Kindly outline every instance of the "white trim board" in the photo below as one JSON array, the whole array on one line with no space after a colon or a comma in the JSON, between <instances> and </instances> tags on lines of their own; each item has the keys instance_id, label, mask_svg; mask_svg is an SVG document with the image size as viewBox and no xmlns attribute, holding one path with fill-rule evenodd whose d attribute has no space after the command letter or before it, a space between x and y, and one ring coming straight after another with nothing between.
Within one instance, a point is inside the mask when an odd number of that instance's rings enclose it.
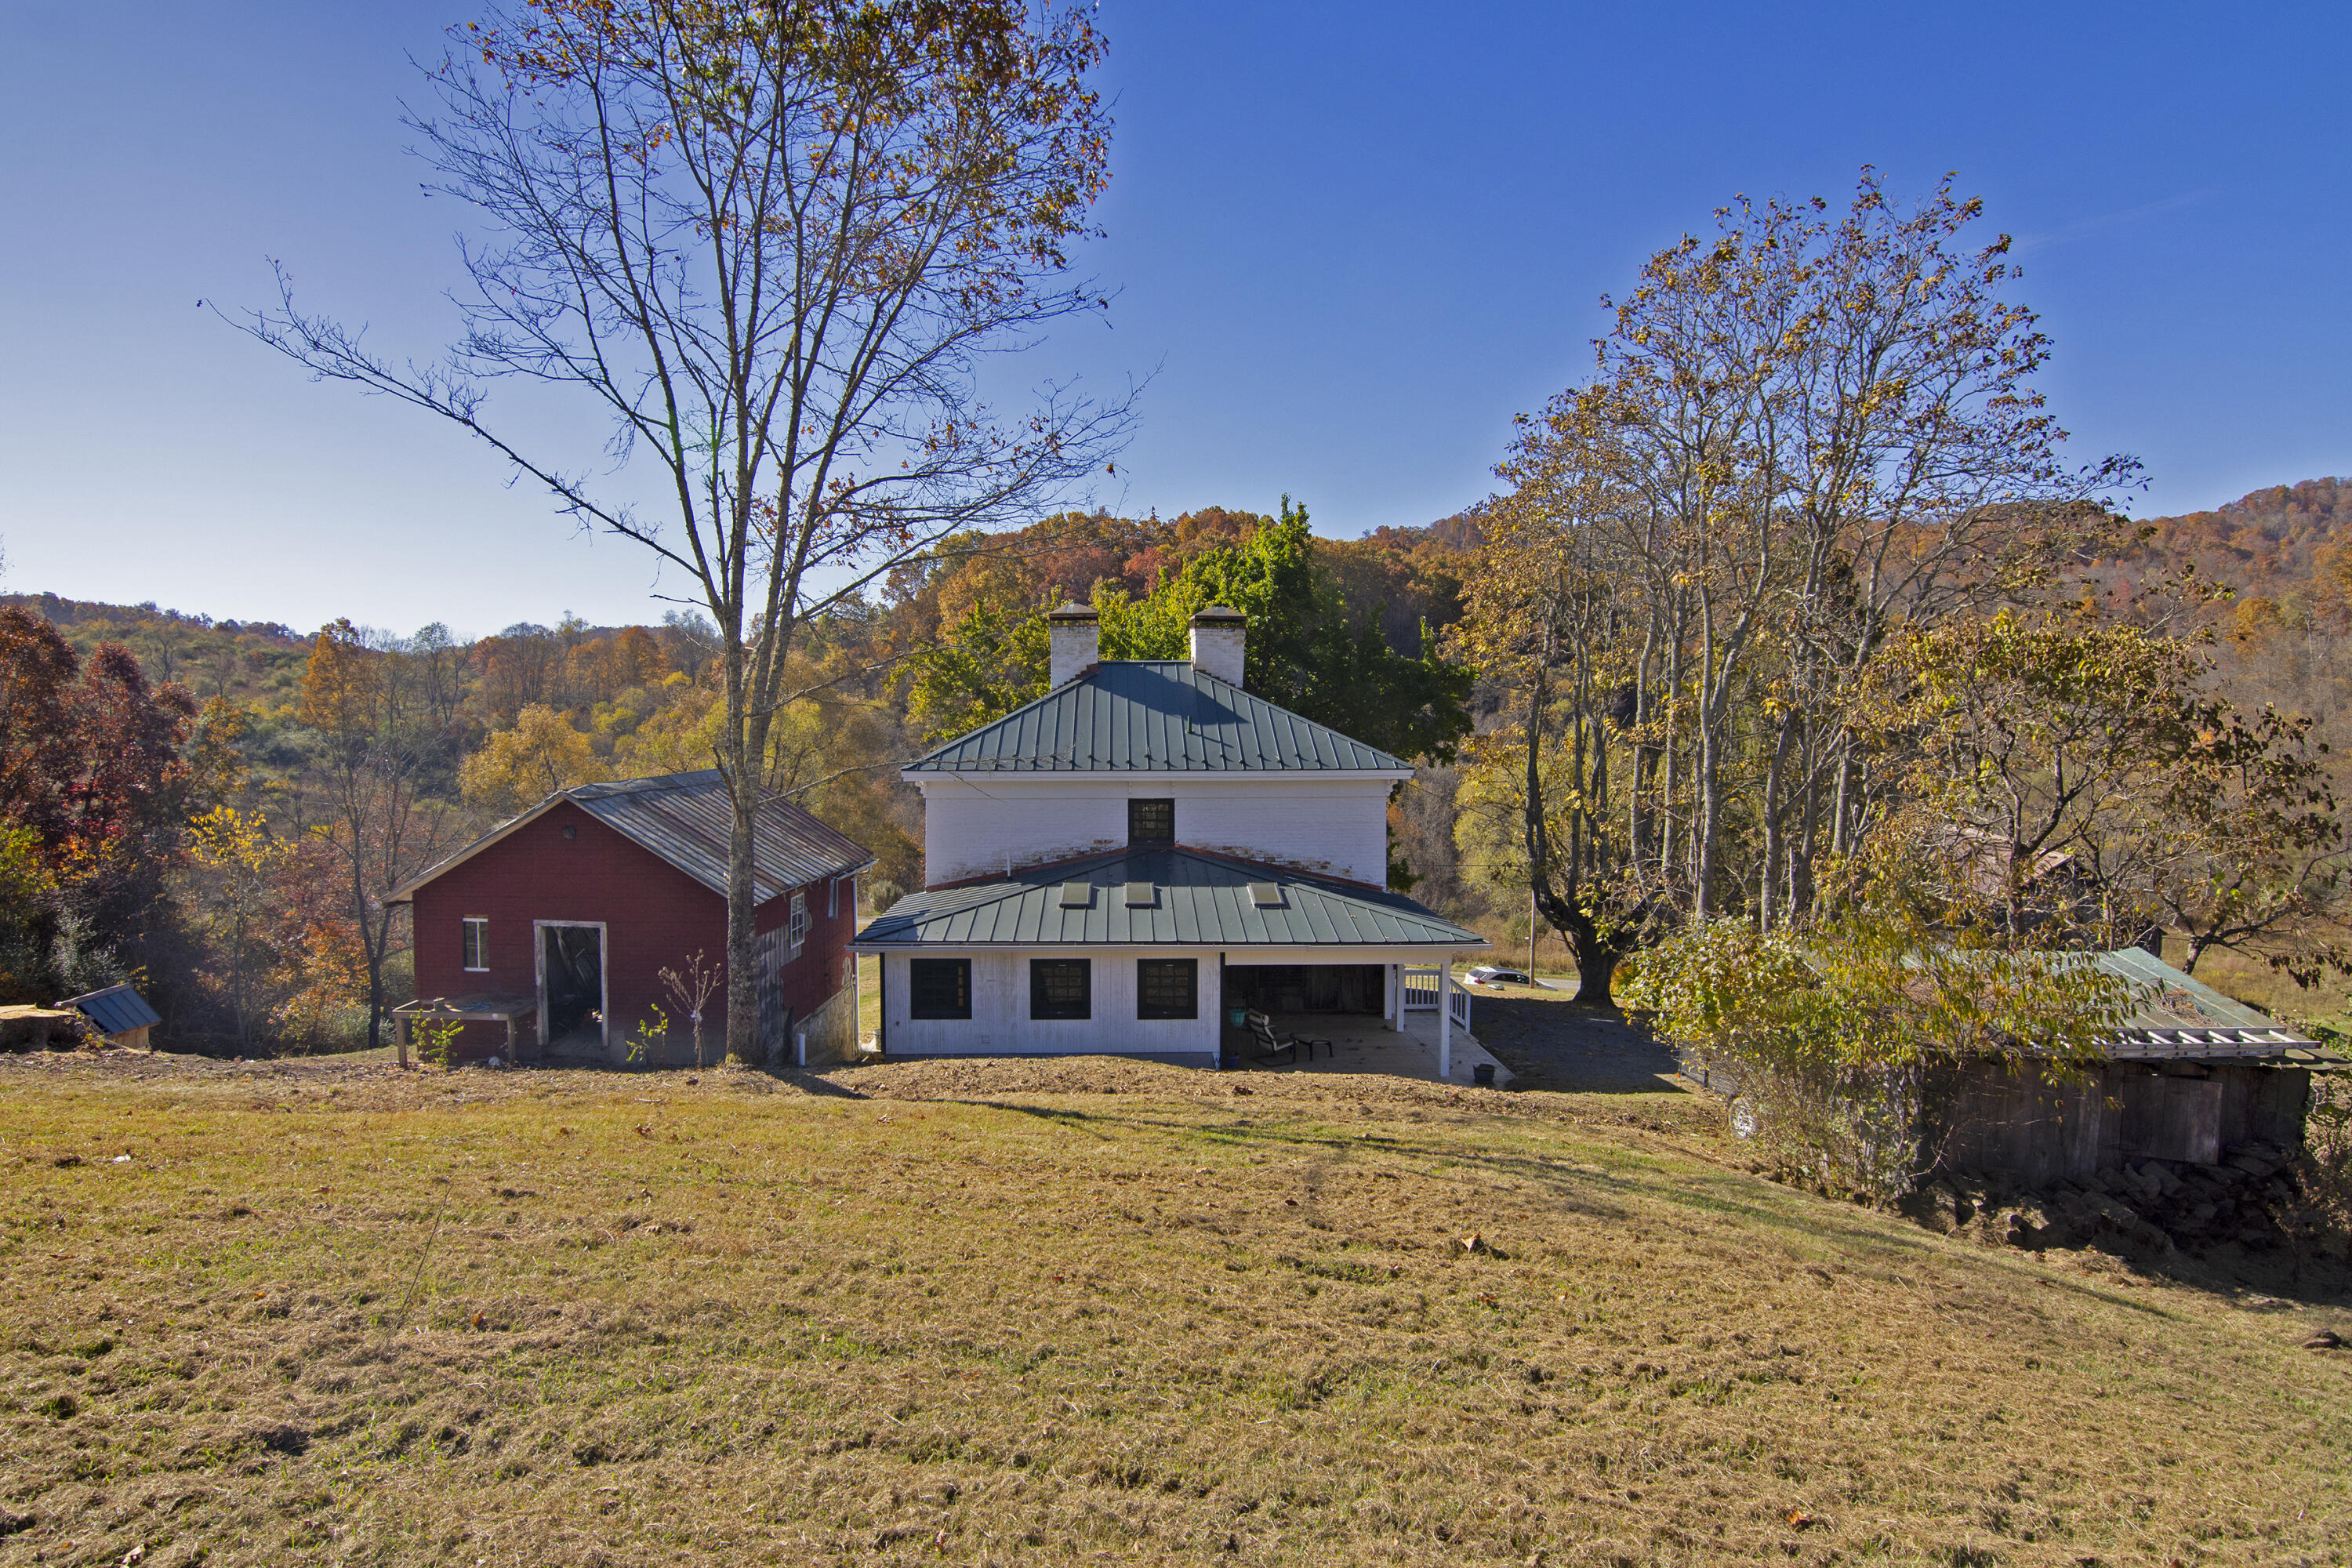
<instances>
[{"instance_id":1,"label":"white trim board","mask_svg":"<svg viewBox=\"0 0 2352 1568\"><path fill-rule=\"evenodd\" d=\"M547 997L544 930L551 928L593 929L599 932L600 1033L602 1042L608 1050L612 1042L612 1023L609 1005L609 935L605 921L532 921L537 1016L541 1047L544 1048L551 1044Z\"/></svg>"}]
</instances>

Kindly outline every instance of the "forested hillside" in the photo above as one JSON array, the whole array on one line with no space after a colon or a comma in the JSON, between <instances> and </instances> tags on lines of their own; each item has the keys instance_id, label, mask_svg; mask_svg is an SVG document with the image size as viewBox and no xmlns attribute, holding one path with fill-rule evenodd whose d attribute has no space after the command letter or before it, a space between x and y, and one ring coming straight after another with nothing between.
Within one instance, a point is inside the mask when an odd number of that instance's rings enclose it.
<instances>
[{"instance_id":1,"label":"forested hillside","mask_svg":"<svg viewBox=\"0 0 2352 1568\"><path fill-rule=\"evenodd\" d=\"M311 635L163 609L16 594L15 663L29 659L28 626L49 626L75 671L56 680L64 701L109 668L137 671L151 719L146 842L162 871L149 885L100 887L95 851L65 831L11 839L21 914L5 935L8 999L26 1001L134 973L157 995L176 1040L226 1049L352 1044L366 1037L372 982L379 1008L401 998L405 932L360 914L337 889L352 878L381 887L551 791L583 782L709 766L703 737L717 701L709 626L674 612L662 625L597 628L569 616L461 642L437 624L404 636L338 625ZM811 624L794 658L796 700L772 739L769 781L862 840L881 858L872 883L885 900L920 879L920 804L895 770L934 741L1013 708L1045 689L1045 611L1071 598L1100 608L1108 657L1182 657L1184 621L1200 603L1235 602L1251 615L1251 681L1277 700L1423 763L1391 811L1395 879L1436 908L1513 942L1528 936L1524 865L1510 844L1461 826L1454 752L1466 735L1507 726L1506 691L1446 659L1486 540L1478 512L1345 540L1318 537L1288 503L1275 515L1210 506L1167 520L1065 514L1010 534L958 539L898 569L874 597ZM2329 478L2258 491L2210 511L2142 522L2081 579L2124 614L2204 636L2214 686L2245 710L2275 703L2352 750L2352 484ZM20 668L5 742L20 773L37 752ZM349 809L353 745L394 782L383 797ZM387 812L416 807L404 842L383 842ZM52 797L94 803L90 784L54 779ZM2206 584L2186 596L2173 589L2185 566Z\"/></svg>"},{"instance_id":2,"label":"forested hillside","mask_svg":"<svg viewBox=\"0 0 2352 1568\"><path fill-rule=\"evenodd\" d=\"M2084 574L2115 603L2137 601L2137 619L2207 639L2215 686L2242 710L2257 710L2265 704L2313 720L2313 733L2337 759L2352 755L2352 479L2323 478L2258 490L2207 511L2154 519L2139 526L2131 547ZM2196 579L2185 594L2177 588L2189 572Z\"/></svg>"},{"instance_id":3,"label":"forested hillside","mask_svg":"<svg viewBox=\"0 0 2352 1568\"><path fill-rule=\"evenodd\" d=\"M249 1048L355 1043L366 1037L372 974L381 1006L400 999L406 935L396 925L365 921L335 889L353 874L382 886L552 790L588 781L709 766L703 734L717 700L708 625L674 612L662 625L597 628L569 616L461 642L437 624L404 636L338 625L311 635L163 609L16 594L0 603L52 628L86 684L108 647L130 656L172 755L151 763L163 874L145 889L74 891L72 864L95 865L88 846L13 839L26 915L7 932L10 1000L142 975L181 1042ZM794 658L797 699L773 737L769 781L869 845L882 860L872 881L885 900L919 879L920 804L895 770L934 741L1015 707L1045 689L1045 611L1072 598L1101 608L1109 657L1182 657L1184 621L1200 603L1236 602L1251 615L1253 684L1305 712L1422 761L1423 773L1393 806L1394 878L1434 907L1513 942L1528 936L1524 866L1508 843L1463 834L1454 752L1465 735L1506 723L1504 690L1445 659L1486 542L1478 513L1344 540L1317 536L1287 504L1275 515L1210 506L1167 520L1065 514L1010 534L959 539L898 570L874 597L812 624ZM2352 484L2328 478L2262 490L2206 512L2145 521L2082 580L2126 613L2208 635L2212 680L2242 709L2274 702L2352 748ZM366 811L339 811L338 753L357 742L397 777L378 815L410 800L420 809L404 842L388 845ZM20 759L34 748L21 680L7 744ZM2167 590L2187 566L2208 585L2187 596Z\"/></svg>"},{"instance_id":4,"label":"forested hillside","mask_svg":"<svg viewBox=\"0 0 2352 1568\"><path fill-rule=\"evenodd\" d=\"M720 701L711 626L675 612L658 625L596 628L570 615L462 642L438 623L404 634L336 623L310 635L164 609L19 595L2 599L8 683L0 720L13 820L5 871L15 893L0 928L0 990L8 1001L37 1001L133 977L163 1012L168 1042L221 1051L328 1048L379 1038L383 1012L406 995L404 913L380 901L402 879L550 792L581 783L709 767ZM1114 657L1182 657L1191 610L1211 600L1240 604L1252 620L1252 681L1293 706L1409 754L1445 753L1468 725L1469 674L1435 658L1436 640L1458 619L1475 529L1389 530L1352 542L1314 537L1302 510L1275 517L1210 507L1168 521L1066 514L1008 533L957 537L902 565L873 596L803 624L789 659L790 700L770 737L766 781L867 845L880 858L868 892L887 900L920 879L919 802L896 768L936 739L1043 691L1045 611L1070 597L1102 606Z\"/></svg>"}]
</instances>

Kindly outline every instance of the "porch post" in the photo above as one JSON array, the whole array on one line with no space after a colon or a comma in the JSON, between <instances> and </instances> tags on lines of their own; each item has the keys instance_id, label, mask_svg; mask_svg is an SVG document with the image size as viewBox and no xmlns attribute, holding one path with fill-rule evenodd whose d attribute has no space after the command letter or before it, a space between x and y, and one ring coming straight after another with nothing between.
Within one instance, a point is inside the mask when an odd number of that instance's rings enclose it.
<instances>
[{"instance_id":1,"label":"porch post","mask_svg":"<svg viewBox=\"0 0 2352 1568\"><path fill-rule=\"evenodd\" d=\"M1438 971L1439 984L1440 1039L1439 1046L1441 1081L1450 1082L1451 1022L1450 994L1453 984L1451 974L1452 953L1441 956Z\"/></svg>"}]
</instances>

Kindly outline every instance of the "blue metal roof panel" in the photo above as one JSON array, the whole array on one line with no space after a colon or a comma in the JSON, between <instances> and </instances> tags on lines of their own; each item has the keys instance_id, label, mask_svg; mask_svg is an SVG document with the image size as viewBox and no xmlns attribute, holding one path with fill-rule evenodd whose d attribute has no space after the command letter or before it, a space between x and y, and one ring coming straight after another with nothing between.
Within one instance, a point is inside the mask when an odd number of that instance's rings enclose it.
<instances>
[{"instance_id":1,"label":"blue metal roof panel","mask_svg":"<svg viewBox=\"0 0 2352 1568\"><path fill-rule=\"evenodd\" d=\"M1013 713L958 738L908 764L909 772L963 773L1364 771L1404 770L1404 762L1278 707L1181 661L1114 661L1098 664Z\"/></svg>"},{"instance_id":2,"label":"blue metal roof panel","mask_svg":"<svg viewBox=\"0 0 2352 1568\"><path fill-rule=\"evenodd\" d=\"M110 1036L162 1023L160 1016L129 984L121 984L59 1002L58 1007L77 1009L104 1034Z\"/></svg>"}]
</instances>

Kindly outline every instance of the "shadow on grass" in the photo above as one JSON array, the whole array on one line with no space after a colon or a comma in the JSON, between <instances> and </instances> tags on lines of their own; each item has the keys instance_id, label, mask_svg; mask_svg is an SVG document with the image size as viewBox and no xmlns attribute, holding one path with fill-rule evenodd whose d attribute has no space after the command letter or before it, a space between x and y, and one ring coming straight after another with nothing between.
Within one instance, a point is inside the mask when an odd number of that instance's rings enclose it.
<instances>
[{"instance_id":1,"label":"shadow on grass","mask_svg":"<svg viewBox=\"0 0 2352 1568\"><path fill-rule=\"evenodd\" d=\"M1481 1043L1516 1075L1513 1091L1540 1090L1612 1095L1664 1092L1678 1089L1673 1053L1614 1006L1579 1003L1549 994L1480 994L1475 1003L1473 1027Z\"/></svg>"},{"instance_id":2,"label":"shadow on grass","mask_svg":"<svg viewBox=\"0 0 2352 1568\"><path fill-rule=\"evenodd\" d=\"M1202 1121L1138 1110L1097 1111L976 1098L961 1103L1025 1116L1112 1142L1111 1129L1133 1134L1212 1142L1223 1147L1345 1157L1370 1153L1423 1164L1432 1175L1443 1168L1468 1169L1537 1190L1548 1203L1580 1217L1623 1223L1638 1218L1627 1200L1647 1200L1752 1227L1780 1239L1793 1266L1832 1248L1848 1259L1886 1269L1965 1262L2158 1321L2179 1321L2180 1314L2097 1281L2053 1277L2047 1264L2021 1256L1935 1237L1903 1220L1774 1184L1759 1176L1709 1166L1696 1155L1682 1156L1687 1169L1673 1170L1657 1155L1643 1153L1626 1164L1601 1169L1564 1164L1559 1155L1382 1131L1347 1131L1265 1121ZM2210 1294L2228 1292L2210 1279L2163 1274L2166 1283Z\"/></svg>"}]
</instances>

